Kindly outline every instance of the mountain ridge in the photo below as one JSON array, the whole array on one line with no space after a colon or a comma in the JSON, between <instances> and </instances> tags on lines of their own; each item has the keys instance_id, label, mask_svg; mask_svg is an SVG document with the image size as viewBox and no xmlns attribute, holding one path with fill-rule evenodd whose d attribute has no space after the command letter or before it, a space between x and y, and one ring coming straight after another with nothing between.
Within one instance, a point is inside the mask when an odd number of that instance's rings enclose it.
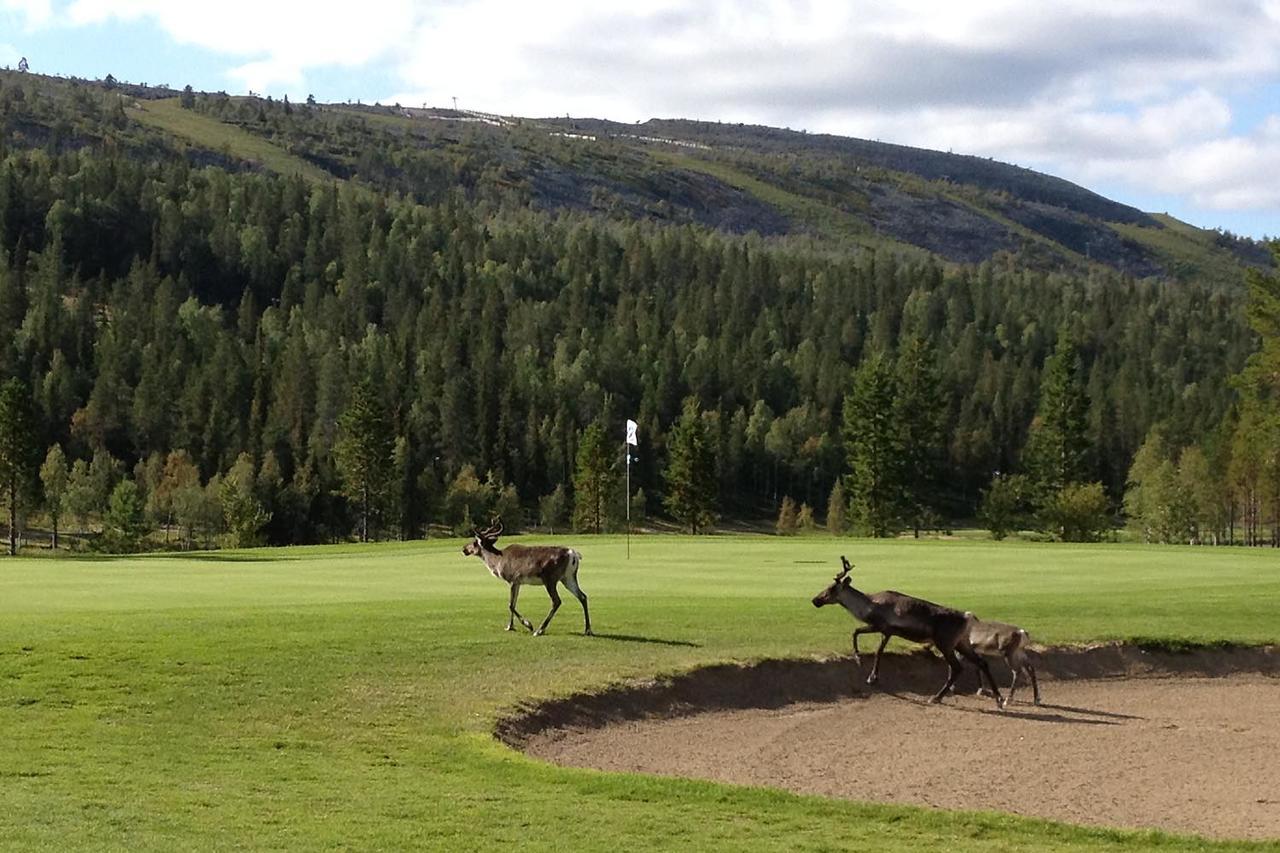
<instances>
[{"instance_id":1,"label":"mountain ridge","mask_svg":"<svg viewBox=\"0 0 1280 853\"><path fill-rule=\"evenodd\" d=\"M1006 258L1033 270L1082 272L1099 265L1138 278L1195 279L1236 286L1245 267L1270 265L1265 244L1145 212L1053 175L987 158L877 141L761 126L662 117L631 125L600 118L526 118L463 110L340 103L293 104L268 98L177 90L167 87L0 72L0 137L8 147L46 147L53 151L87 145L119 144L140 156L181 155L198 164L297 173L310 180L343 180L433 203L456 191L490 203L700 226L738 234L755 232L766 238L801 238L836 247L930 255L944 262L970 264Z\"/></svg>"}]
</instances>

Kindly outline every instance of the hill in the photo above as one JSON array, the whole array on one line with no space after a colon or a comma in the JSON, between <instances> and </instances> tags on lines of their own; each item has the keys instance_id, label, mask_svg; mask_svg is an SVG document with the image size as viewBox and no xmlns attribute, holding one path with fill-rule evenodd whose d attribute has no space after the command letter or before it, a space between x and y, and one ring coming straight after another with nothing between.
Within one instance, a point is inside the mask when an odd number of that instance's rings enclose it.
<instances>
[{"instance_id":1,"label":"hill","mask_svg":"<svg viewBox=\"0 0 1280 853\"><path fill-rule=\"evenodd\" d=\"M1099 265L1128 275L1236 284L1243 266L1269 264L1266 247L1125 206L1062 179L992 160L871 141L753 126L657 119L634 125L595 119L506 117L465 111L343 104L305 104L123 84L117 81L81 81L0 73L0 128L5 146L62 150L111 141L152 156L163 150L205 164L347 181L432 204L460 189L471 200L551 211L568 210L614 219L701 225L731 233L802 239L837 248L889 249L907 257L933 256L945 262L973 263L1012 255L1019 265L1046 271L1083 271Z\"/></svg>"},{"instance_id":2,"label":"hill","mask_svg":"<svg viewBox=\"0 0 1280 853\"><path fill-rule=\"evenodd\" d=\"M356 403L377 415L380 446L395 448L374 524L384 535L412 536L440 523L461 528L494 510L563 525L582 446L636 419L644 448L631 470L637 516L664 513L668 448L679 419L701 424L715 455L716 508L724 522L770 518L786 496L820 512L849 469L846 401L860 367L879 364L919 390L907 416L921 420L932 474L912 480L932 521L971 517L994 472L1018 470L1037 410L1046 360L1066 335L1079 353L1073 376L1087 397L1088 473L1118 502L1135 453L1157 424L1171 449L1200 444L1218 468L1230 447L1237 393L1230 383L1256 343L1241 314L1240 253L1250 246L1121 206L1061 181L985 161L774 130L670 122L636 126L353 105L304 104L10 74L0 77L0 376L29 388L43 453L58 443L66 456L79 529L96 529L113 488L135 484L152 525L186 542L227 532L227 508L260 506L248 535L276 543L341 540L355 528L337 456L338 421ZM1099 262L1103 240L1085 238L1083 255L1050 236L1062 221L1109 235L1126 254L1112 266Z\"/></svg>"}]
</instances>

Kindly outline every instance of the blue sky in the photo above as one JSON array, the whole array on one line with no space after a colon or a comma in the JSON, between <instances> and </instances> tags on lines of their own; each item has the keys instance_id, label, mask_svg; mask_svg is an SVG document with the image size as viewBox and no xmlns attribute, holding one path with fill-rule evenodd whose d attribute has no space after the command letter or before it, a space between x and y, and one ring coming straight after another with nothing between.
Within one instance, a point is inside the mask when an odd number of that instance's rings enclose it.
<instances>
[{"instance_id":1,"label":"blue sky","mask_svg":"<svg viewBox=\"0 0 1280 853\"><path fill-rule=\"evenodd\" d=\"M227 0L214 6L157 0L0 0L0 66L28 57L33 71L194 87L336 101L448 105L453 95L466 107L517 115L592 115L630 122L660 116L755 122L989 156L1063 176L1112 198L1199 224L1257 237L1280 233L1280 0L1063 0L1041 5L1017 0L873 2L854 0L700 0L636 0L618 8L590 0L546 0L537 4L484 0L366 0L359 4Z\"/></svg>"}]
</instances>

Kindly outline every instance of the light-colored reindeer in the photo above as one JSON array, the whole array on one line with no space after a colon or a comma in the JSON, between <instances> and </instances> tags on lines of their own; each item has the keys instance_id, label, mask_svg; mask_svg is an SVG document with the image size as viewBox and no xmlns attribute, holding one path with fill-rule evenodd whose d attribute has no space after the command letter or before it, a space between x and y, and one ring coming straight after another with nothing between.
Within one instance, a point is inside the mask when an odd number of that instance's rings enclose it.
<instances>
[{"instance_id":1,"label":"light-colored reindeer","mask_svg":"<svg viewBox=\"0 0 1280 853\"><path fill-rule=\"evenodd\" d=\"M1012 703L1020 671L1025 671L1032 684L1035 705L1041 705L1041 696L1035 670L1029 659L1029 638L1026 631L1016 626L999 622L982 620L970 613L965 613L969 620L967 638L970 646L978 654L991 657L1002 657L1012 670L1012 680L1002 707ZM980 683L979 693L984 693Z\"/></svg>"},{"instance_id":2,"label":"light-colored reindeer","mask_svg":"<svg viewBox=\"0 0 1280 853\"><path fill-rule=\"evenodd\" d=\"M857 639L863 633L881 633L882 637L867 684L876 683L882 653L890 638L896 636L915 642L931 645L943 654L949 668L946 682L930 702L939 702L951 690L961 670L957 652L985 673L999 706L1003 707L1002 697L985 660L972 650L968 637L970 622L969 614L924 600L893 591L883 591L869 595L853 587L849 575L853 565L842 555L843 569L825 589L811 600L815 607L838 603L866 626L855 629L852 636L854 661L861 665Z\"/></svg>"},{"instance_id":3,"label":"light-colored reindeer","mask_svg":"<svg viewBox=\"0 0 1280 853\"><path fill-rule=\"evenodd\" d=\"M496 547L496 542L504 528L500 519L495 519L487 529L473 529L473 539L461 550L464 556L479 556L492 574L510 585L508 632L514 629L514 620L518 620L536 636L543 634L561 604L561 599L556 589L557 583L562 583L581 603L584 613L584 635L592 635L587 596L578 585L577 576L581 555L573 549L557 546L528 546L513 544L501 550ZM537 583L545 587L552 603L550 610L540 626L535 630L530 622L518 613L516 606L520 585Z\"/></svg>"}]
</instances>

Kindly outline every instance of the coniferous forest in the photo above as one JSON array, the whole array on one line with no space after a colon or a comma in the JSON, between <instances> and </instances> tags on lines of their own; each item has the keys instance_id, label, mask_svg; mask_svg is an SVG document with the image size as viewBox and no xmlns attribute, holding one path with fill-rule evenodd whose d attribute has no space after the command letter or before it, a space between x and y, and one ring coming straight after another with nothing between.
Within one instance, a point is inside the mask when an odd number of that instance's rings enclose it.
<instances>
[{"instance_id":1,"label":"coniferous forest","mask_svg":"<svg viewBox=\"0 0 1280 853\"><path fill-rule=\"evenodd\" d=\"M461 530L500 513L509 526L617 530L623 516L623 420L640 423L632 470L632 518L707 530L717 521L767 522L783 532L818 523L882 536L980 521L998 535L1030 526L1066 539L1098 538L1125 519L1147 541L1274 543L1280 506L1275 367L1280 288L1272 272L1253 272L1237 285L1129 275L1101 267L1047 271L1007 253L973 265L867 247L729 233L698 222L676 223L492 200L462 184L424 194L352 180L314 180L101 140L20 145L10 132L0 154L0 473L14 526L82 535L109 549L423 536L435 524Z\"/></svg>"}]
</instances>

